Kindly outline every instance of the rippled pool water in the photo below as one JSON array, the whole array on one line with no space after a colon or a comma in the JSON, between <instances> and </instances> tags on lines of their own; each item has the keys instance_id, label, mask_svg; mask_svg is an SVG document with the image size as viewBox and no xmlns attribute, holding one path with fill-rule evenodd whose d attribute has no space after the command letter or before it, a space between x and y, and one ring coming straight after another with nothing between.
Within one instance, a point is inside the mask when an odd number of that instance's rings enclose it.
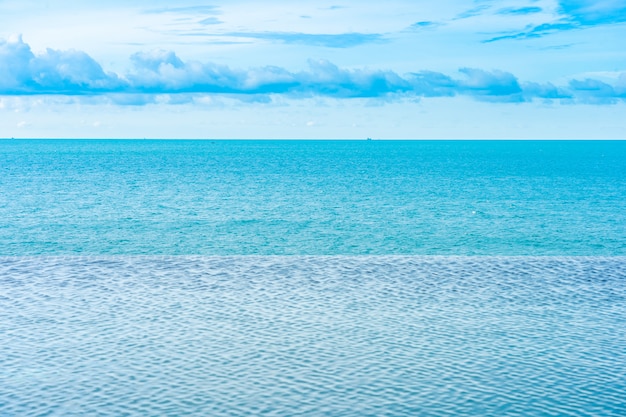
<instances>
[{"instance_id":1,"label":"rippled pool water","mask_svg":"<svg viewBox=\"0 0 626 417\"><path fill-rule=\"evenodd\" d=\"M626 410L626 257L533 257L308 256L78 257L0 257L0 416L368 416L624 416Z\"/></svg>"}]
</instances>

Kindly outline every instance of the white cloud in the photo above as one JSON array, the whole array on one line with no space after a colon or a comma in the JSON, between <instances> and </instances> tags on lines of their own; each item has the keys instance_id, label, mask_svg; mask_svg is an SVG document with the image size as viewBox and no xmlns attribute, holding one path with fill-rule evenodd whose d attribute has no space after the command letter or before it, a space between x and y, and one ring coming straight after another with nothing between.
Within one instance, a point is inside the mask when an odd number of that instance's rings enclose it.
<instances>
[{"instance_id":1,"label":"white cloud","mask_svg":"<svg viewBox=\"0 0 626 417\"><path fill-rule=\"evenodd\" d=\"M106 72L99 63L82 51L61 51L49 49L40 54L34 54L26 43L19 38L8 42L0 41L0 95L49 95L62 97L85 96L89 102L94 96L105 95L109 101L120 105L179 104L188 102L193 95L211 94L230 95L250 103L270 103L271 96L284 95L294 98L325 96L336 98L378 98L386 101L410 98L452 96L468 96L483 100L509 102L521 102L535 99L566 99L572 103L579 101L584 103L609 104L626 99L621 76L611 83L592 78L568 80L567 85L555 86L551 83L521 82L511 72L464 67L459 70L460 76L452 76L439 72L423 70L403 75L387 70L341 68L326 60L309 60L309 69L305 71L291 72L284 68L273 66L243 69L233 69L227 66L210 62L183 61L172 51L160 50L136 53L130 57L134 68L125 75Z\"/></svg>"},{"instance_id":2,"label":"white cloud","mask_svg":"<svg viewBox=\"0 0 626 417\"><path fill-rule=\"evenodd\" d=\"M126 2L115 0L109 2L10 0L0 2L0 15L4 17L0 35L0 58L0 114L10 127L24 120L8 115L16 111L38 113L29 129L64 128L62 123L46 114L89 108L118 115L160 111L164 122L179 123L178 111L237 111L243 108L267 113L280 106L286 120L301 111L306 115L293 122L302 128L311 120L321 123L313 130L334 126L348 136L349 130L314 114L322 109L350 118L349 110L358 102L389 117L378 121L388 128L404 125L389 115L390 108L411 119L413 106L437 107L445 119L447 110L434 102L467 103L472 98L470 106L516 106L542 108L545 99L554 106L590 103L610 115L623 104L626 80L622 41L626 36L626 6L619 0L513 0L472 2L453 0L444 3L421 0L392 0L383 3L348 0L341 3L307 0L292 2L277 0L262 2L217 0L210 3L188 0L174 4L164 0ZM496 130L503 119L494 118L482 128ZM107 120L94 116L85 120L99 120L106 126L116 126L114 118ZM362 120L354 120L346 126L365 126ZM23 33L27 43L10 33ZM476 5L488 6L470 11ZM237 131L245 128L233 123Z\"/></svg>"}]
</instances>

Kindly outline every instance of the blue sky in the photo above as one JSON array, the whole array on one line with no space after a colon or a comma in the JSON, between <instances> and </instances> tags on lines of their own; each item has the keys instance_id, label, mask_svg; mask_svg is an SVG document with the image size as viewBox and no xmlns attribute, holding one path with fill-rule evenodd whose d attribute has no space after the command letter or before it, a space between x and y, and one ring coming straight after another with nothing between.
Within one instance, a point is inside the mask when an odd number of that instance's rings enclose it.
<instances>
[{"instance_id":1,"label":"blue sky","mask_svg":"<svg viewBox=\"0 0 626 417\"><path fill-rule=\"evenodd\" d=\"M325 138L625 138L626 127L626 0L424 1L419 0L355 1L173 1L0 0L0 137Z\"/></svg>"}]
</instances>

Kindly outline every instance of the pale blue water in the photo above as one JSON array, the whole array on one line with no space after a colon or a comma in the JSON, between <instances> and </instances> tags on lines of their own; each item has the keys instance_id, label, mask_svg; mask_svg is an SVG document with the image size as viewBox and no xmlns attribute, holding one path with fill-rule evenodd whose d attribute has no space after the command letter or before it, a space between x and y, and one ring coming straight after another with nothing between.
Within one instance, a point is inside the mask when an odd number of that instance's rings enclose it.
<instances>
[{"instance_id":1,"label":"pale blue water","mask_svg":"<svg viewBox=\"0 0 626 417\"><path fill-rule=\"evenodd\" d=\"M0 259L0 416L14 416L451 416L624 416L626 409L626 257L577 257L311 257L21 257Z\"/></svg>"},{"instance_id":2,"label":"pale blue water","mask_svg":"<svg viewBox=\"0 0 626 417\"><path fill-rule=\"evenodd\" d=\"M0 141L0 417L44 416L626 416L626 142L509 142L51 141Z\"/></svg>"}]
</instances>

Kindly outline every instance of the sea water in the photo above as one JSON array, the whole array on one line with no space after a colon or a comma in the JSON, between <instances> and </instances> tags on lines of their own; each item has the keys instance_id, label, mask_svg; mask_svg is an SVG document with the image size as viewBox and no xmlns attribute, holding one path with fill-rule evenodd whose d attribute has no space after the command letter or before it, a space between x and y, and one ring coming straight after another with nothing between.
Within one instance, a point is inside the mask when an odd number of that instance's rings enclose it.
<instances>
[{"instance_id":1,"label":"sea water","mask_svg":"<svg viewBox=\"0 0 626 417\"><path fill-rule=\"evenodd\" d=\"M114 257L15 257L0 259L0 416L457 416L624 416L626 406L626 257L608 257L232 256Z\"/></svg>"},{"instance_id":2,"label":"sea water","mask_svg":"<svg viewBox=\"0 0 626 417\"><path fill-rule=\"evenodd\" d=\"M626 141L514 141L89 141L4 141L0 141L0 255L81 254L329 255L404 254L437 255L626 255Z\"/></svg>"},{"instance_id":3,"label":"sea water","mask_svg":"<svg viewBox=\"0 0 626 417\"><path fill-rule=\"evenodd\" d=\"M626 412L626 142L443 142L119 141L0 141L0 416L409 416L623 416Z\"/></svg>"}]
</instances>

